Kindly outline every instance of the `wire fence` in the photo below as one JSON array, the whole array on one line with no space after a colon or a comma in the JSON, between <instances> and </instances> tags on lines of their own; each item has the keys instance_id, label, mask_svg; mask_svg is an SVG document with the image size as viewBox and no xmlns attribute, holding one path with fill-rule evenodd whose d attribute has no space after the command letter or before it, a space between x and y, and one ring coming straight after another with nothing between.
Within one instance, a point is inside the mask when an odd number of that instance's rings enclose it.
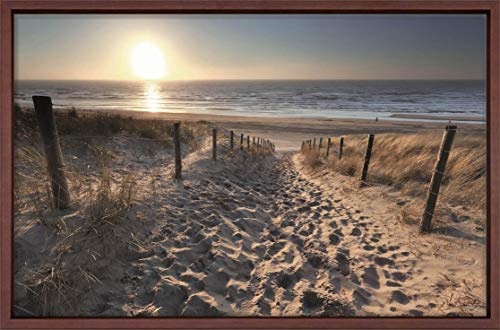
<instances>
[{"instance_id":1,"label":"wire fence","mask_svg":"<svg viewBox=\"0 0 500 330\"><path fill-rule=\"evenodd\" d=\"M372 169L373 167L380 170L391 166L391 164L384 164L385 159L379 159L375 161L371 158L375 137L374 133L369 135L364 149L359 144L355 147L350 146L349 150L345 150L344 141L344 137L340 137L337 149L334 149L331 138L313 138L302 141L300 151L306 155L313 153L312 157L310 161L324 157L332 160L338 158L336 162L337 170L346 174L359 176L359 183L360 187L383 187L392 186L400 188L404 187L415 177L429 186L426 195L425 207L421 221L421 232L430 232L432 227L431 223L434 213L436 204L439 194L441 184L452 179L451 175L445 171L446 166L457 128L458 127L449 125L445 128L440 147L435 159L434 169L430 163L419 163L407 164L405 169L398 168L401 179L398 180L396 175L392 175L380 173ZM346 157L345 151L350 151L348 162L341 159ZM373 152L377 152L376 147Z\"/></svg>"},{"instance_id":2,"label":"wire fence","mask_svg":"<svg viewBox=\"0 0 500 330\"><path fill-rule=\"evenodd\" d=\"M46 161L48 165L49 176L53 200L54 204L59 208L63 209L68 207L70 200L66 176L60 144L59 140L107 139L112 140L135 141L162 142L172 142L174 146L174 177L177 181L182 179L182 152L183 146L181 136L181 123L173 123L172 137L159 139L143 137L95 135L66 136L60 137L57 132L56 125L56 121L53 110L53 106L63 106L58 104L53 104L51 98L46 96L33 96L34 108L44 147ZM269 154L275 152L275 146L273 142L268 139L260 137L253 137L240 133L239 146L235 148L238 141L237 136L234 132L221 128L212 128L212 159L217 162L217 148L222 149L223 152L229 156L234 155L238 152L247 153L257 151L261 154ZM203 140L209 140L211 136L204 135L190 138L190 143L197 143Z\"/></svg>"}]
</instances>

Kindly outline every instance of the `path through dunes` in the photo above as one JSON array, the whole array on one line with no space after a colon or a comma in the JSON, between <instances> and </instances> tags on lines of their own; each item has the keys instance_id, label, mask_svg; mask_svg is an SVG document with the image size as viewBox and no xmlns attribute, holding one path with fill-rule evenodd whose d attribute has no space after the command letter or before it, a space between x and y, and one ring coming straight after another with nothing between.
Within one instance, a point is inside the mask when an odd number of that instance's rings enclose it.
<instances>
[{"instance_id":1,"label":"path through dunes","mask_svg":"<svg viewBox=\"0 0 500 330\"><path fill-rule=\"evenodd\" d=\"M169 316L183 315L188 316L290 316L311 315L338 316L359 315L445 315L452 313L483 313L484 291L470 283L469 306L461 310L449 294L465 288L456 288L457 283L484 268L483 246L460 240L447 240L434 235L419 237L410 229L398 225L379 194L375 197L360 195L349 189L348 178L336 181L326 177L311 177L300 168L297 154L280 154L254 158L240 154L215 162L208 157L209 148L187 156L184 162L184 180L177 185L168 180L157 180L148 187L137 187L144 192L138 202L142 216L153 220L152 231L141 244L144 250L138 258L122 266L124 275L120 282L127 287L100 310L100 315Z\"/></svg>"}]
</instances>

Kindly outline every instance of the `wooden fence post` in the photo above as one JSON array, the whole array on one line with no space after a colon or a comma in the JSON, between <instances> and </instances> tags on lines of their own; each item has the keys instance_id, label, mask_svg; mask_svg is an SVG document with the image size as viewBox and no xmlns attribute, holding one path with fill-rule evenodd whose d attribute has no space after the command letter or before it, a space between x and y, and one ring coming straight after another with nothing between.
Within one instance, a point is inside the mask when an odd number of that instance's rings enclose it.
<instances>
[{"instance_id":1,"label":"wooden fence post","mask_svg":"<svg viewBox=\"0 0 500 330\"><path fill-rule=\"evenodd\" d=\"M323 139L322 136L319 140L318 150L320 151L322 146Z\"/></svg>"},{"instance_id":2,"label":"wooden fence post","mask_svg":"<svg viewBox=\"0 0 500 330\"><path fill-rule=\"evenodd\" d=\"M255 147L256 141L255 136L253 136L252 139L252 146Z\"/></svg>"},{"instance_id":3,"label":"wooden fence post","mask_svg":"<svg viewBox=\"0 0 500 330\"><path fill-rule=\"evenodd\" d=\"M175 168L175 174L174 178L179 181L182 177L181 149L180 130L180 123L174 123L174 146Z\"/></svg>"},{"instance_id":4,"label":"wooden fence post","mask_svg":"<svg viewBox=\"0 0 500 330\"><path fill-rule=\"evenodd\" d=\"M312 140L307 141L309 142L309 150L312 150Z\"/></svg>"},{"instance_id":5,"label":"wooden fence post","mask_svg":"<svg viewBox=\"0 0 500 330\"><path fill-rule=\"evenodd\" d=\"M247 149L250 149L250 136L247 136Z\"/></svg>"},{"instance_id":6,"label":"wooden fence post","mask_svg":"<svg viewBox=\"0 0 500 330\"><path fill-rule=\"evenodd\" d=\"M301 144L301 149L299 150L303 151L304 149L305 143L303 140Z\"/></svg>"},{"instance_id":7,"label":"wooden fence post","mask_svg":"<svg viewBox=\"0 0 500 330\"><path fill-rule=\"evenodd\" d=\"M312 150L314 150L316 146L316 137L315 139L314 137L313 142Z\"/></svg>"},{"instance_id":8,"label":"wooden fence post","mask_svg":"<svg viewBox=\"0 0 500 330\"><path fill-rule=\"evenodd\" d=\"M43 141L48 171L50 179L53 198L54 206L60 209L64 209L69 208L70 198L67 181L64 171L64 167L62 155L52 104L51 98L47 96L34 96L32 97L37 118L41 135Z\"/></svg>"},{"instance_id":9,"label":"wooden fence post","mask_svg":"<svg viewBox=\"0 0 500 330\"><path fill-rule=\"evenodd\" d=\"M213 139L212 143L213 147L213 151L212 155L213 160L216 160L216 156L217 142L217 131L214 127L213 132Z\"/></svg>"},{"instance_id":10,"label":"wooden fence post","mask_svg":"<svg viewBox=\"0 0 500 330\"><path fill-rule=\"evenodd\" d=\"M421 233L429 233L432 228L432 220L438 196L443 175L456 132L458 126L446 126L445 132L444 132L437 160L435 165L435 169L431 179L427 196L427 200L423 216L421 220L420 229Z\"/></svg>"},{"instance_id":11,"label":"wooden fence post","mask_svg":"<svg viewBox=\"0 0 500 330\"><path fill-rule=\"evenodd\" d=\"M240 150L243 150L243 145L244 141L243 143L244 139L244 134L241 134L240 141Z\"/></svg>"},{"instance_id":12,"label":"wooden fence post","mask_svg":"<svg viewBox=\"0 0 500 330\"><path fill-rule=\"evenodd\" d=\"M374 134L370 134L369 137L368 141L367 146L364 163L361 178L361 185L364 185L368 172L368 171L371 155L374 139Z\"/></svg>"},{"instance_id":13,"label":"wooden fence post","mask_svg":"<svg viewBox=\"0 0 500 330\"><path fill-rule=\"evenodd\" d=\"M234 146L234 132L232 131L230 131L230 149L233 150Z\"/></svg>"},{"instance_id":14,"label":"wooden fence post","mask_svg":"<svg viewBox=\"0 0 500 330\"><path fill-rule=\"evenodd\" d=\"M344 141L344 137L342 137L340 138L339 151L339 160L341 160L343 151Z\"/></svg>"},{"instance_id":15,"label":"wooden fence post","mask_svg":"<svg viewBox=\"0 0 500 330\"><path fill-rule=\"evenodd\" d=\"M326 157L330 156L329 155L331 143L331 138L328 138L327 143Z\"/></svg>"}]
</instances>

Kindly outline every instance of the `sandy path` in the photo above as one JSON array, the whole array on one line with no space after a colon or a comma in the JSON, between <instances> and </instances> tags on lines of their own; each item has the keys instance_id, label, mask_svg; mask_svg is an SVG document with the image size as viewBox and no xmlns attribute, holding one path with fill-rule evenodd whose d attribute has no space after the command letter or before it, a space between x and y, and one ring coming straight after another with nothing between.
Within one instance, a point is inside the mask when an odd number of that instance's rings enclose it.
<instances>
[{"instance_id":1,"label":"sandy path","mask_svg":"<svg viewBox=\"0 0 500 330\"><path fill-rule=\"evenodd\" d=\"M186 316L283 316L316 315L340 316L351 315L444 315L457 309L442 306L443 294L452 286L441 282L441 291L432 283L442 281L438 271L446 272L447 267L454 270L449 276L470 274L476 270L466 263L460 264L446 253L447 260L414 253L414 246L408 243L409 230L388 225L386 217L387 207L358 207L368 198L354 195L340 184L310 177L300 168L296 155L282 154L256 158L242 154L212 162L208 145L204 150L189 155L184 162L184 181L176 185L169 180L160 180L165 173L159 173L157 181L151 183L151 190L142 196L142 217L154 219L153 229L144 244L145 252L128 266L121 281L125 286L125 291L118 295L101 311L101 315L125 314L129 315ZM444 242L428 239L427 244L434 248ZM481 255L481 248L476 246L474 253Z\"/></svg>"}]
</instances>

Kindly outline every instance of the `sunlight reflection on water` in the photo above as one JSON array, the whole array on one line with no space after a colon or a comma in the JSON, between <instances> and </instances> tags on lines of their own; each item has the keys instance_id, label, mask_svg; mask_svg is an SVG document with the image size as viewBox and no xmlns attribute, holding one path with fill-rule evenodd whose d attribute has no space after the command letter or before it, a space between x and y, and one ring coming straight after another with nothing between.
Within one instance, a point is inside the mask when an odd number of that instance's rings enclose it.
<instances>
[{"instance_id":1,"label":"sunlight reflection on water","mask_svg":"<svg viewBox=\"0 0 500 330\"><path fill-rule=\"evenodd\" d=\"M160 111L160 90L158 85L154 83L150 82L144 86L144 91L146 106L147 110L151 112L156 112Z\"/></svg>"}]
</instances>

